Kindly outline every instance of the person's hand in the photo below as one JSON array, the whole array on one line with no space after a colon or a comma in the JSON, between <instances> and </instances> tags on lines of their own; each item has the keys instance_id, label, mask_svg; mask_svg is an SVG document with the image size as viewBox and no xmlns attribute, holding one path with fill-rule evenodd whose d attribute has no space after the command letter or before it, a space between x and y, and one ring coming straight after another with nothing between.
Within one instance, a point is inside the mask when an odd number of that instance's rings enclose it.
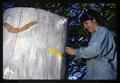
<instances>
[{"instance_id":1,"label":"person's hand","mask_svg":"<svg viewBox=\"0 0 120 83\"><path fill-rule=\"evenodd\" d=\"M74 55L75 51L75 49L70 47L66 47L66 53L70 55Z\"/></svg>"}]
</instances>

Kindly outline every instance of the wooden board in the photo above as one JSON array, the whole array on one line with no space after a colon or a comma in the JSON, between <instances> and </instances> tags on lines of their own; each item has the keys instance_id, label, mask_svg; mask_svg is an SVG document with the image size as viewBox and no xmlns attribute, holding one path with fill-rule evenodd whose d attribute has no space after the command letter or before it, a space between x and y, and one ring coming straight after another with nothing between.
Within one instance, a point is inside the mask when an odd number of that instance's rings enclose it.
<instances>
[{"instance_id":1,"label":"wooden board","mask_svg":"<svg viewBox=\"0 0 120 83\"><path fill-rule=\"evenodd\" d=\"M6 79L63 79L64 77L64 68L65 70L64 61L62 54L64 53L66 38L66 33L67 19L63 17L57 15L41 9L30 8L26 7L14 7L16 8L11 8L6 10L3 15L3 61L3 78ZM52 51L48 49L52 47ZM61 54L61 56L58 56L58 53Z\"/></svg>"}]
</instances>

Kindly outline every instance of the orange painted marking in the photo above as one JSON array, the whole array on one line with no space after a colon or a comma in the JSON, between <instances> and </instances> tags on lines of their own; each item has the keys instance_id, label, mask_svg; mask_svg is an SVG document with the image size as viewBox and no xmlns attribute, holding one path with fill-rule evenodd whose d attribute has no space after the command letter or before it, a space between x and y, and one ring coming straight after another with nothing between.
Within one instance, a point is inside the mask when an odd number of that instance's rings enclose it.
<instances>
[{"instance_id":1,"label":"orange painted marking","mask_svg":"<svg viewBox=\"0 0 120 83\"><path fill-rule=\"evenodd\" d=\"M8 31L13 33L22 32L26 30L37 23L39 22L35 21L33 22L31 22L25 25L20 28L16 28L11 25L8 23L7 22L3 23L5 27Z\"/></svg>"}]
</instances>

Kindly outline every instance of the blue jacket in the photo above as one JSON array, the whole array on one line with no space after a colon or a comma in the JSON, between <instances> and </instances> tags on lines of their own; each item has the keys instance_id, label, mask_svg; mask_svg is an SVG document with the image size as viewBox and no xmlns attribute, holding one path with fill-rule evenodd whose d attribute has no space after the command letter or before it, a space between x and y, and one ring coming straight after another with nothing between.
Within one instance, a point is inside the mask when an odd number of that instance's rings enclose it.
<instances>
[{"instance_id":1,"label":"blue jacket","mask_svg":"<svg viewBox=\"0 0 120 83\"><path fill-rule=\"evenodd\" d=\"M102 26L97 26L95 31L93 32L92 33L91 38L87 47L82 47L78 49L75 50L75 57L78 58L83 58L87 59L87 73L85 79L94 80L111 80L109 79L113 80L117 78L117 57L116 46L113 35L112 34L108 29Z\"/></svg>"}]
</instances>

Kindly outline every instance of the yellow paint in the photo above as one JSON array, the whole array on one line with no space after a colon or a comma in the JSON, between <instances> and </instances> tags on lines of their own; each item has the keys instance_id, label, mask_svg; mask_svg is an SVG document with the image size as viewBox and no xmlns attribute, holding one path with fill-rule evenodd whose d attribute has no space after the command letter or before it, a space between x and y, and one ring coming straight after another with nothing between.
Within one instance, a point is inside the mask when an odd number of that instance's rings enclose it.
<instances>
[{"instance_id":1,"label":"yellow paint","mask_svg":"<svg viewBox=\"0 0 120 83\"><path fill-rule=\"evenodd\" d=\"M58 49L52 48L48 48L48 52L49 51L55 55L61 57L62 57L62 53L57 50Z\"/></svg>"}]
</instances>

